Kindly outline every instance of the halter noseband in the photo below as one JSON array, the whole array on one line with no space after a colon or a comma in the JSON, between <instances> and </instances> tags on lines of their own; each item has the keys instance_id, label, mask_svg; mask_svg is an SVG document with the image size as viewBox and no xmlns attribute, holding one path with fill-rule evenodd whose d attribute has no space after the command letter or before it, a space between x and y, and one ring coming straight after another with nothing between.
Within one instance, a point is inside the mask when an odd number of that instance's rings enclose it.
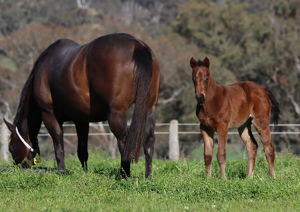
<instances>
[{"instance_id":1,"label":"halter noseband","mask_svg":"<svg viewBox=\"0 0 300 212\"><path fill-rule=\"evenodd\" d=\"M16 132L19 138L24 145L33 153L35 152L33 148L23 139L19 132L17 126L16 128Z\"/></svg>"}]
</instances>

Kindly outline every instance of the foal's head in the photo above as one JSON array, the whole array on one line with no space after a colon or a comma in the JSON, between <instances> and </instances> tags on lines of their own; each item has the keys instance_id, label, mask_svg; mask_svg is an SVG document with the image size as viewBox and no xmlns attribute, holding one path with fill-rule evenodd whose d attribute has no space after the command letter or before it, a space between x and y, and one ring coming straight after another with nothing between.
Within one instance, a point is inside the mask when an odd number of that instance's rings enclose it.
<instances>
[{"instance_id":1,"label":"foal's head","mask_svg":"<svg viewBox=\"0 0 300 212\"><path fill-rule=\"evenodd\" d=\"M203 105L204 103L208 88L209 80L210 78L209 63L210 65L209 60L206 56L204 60L205 61L198 60L200 61L196 61L193 57L190 60L190 65L193 71L193 80L195 88L195 91L197 102L199 105Z\"/></svg>"},{"instance_id":2,"label":"foal's head","mask_svg":"<svg viewBox=\"0 0 300 212\"><path fill-rule=\"evenodd\" d=\"M9 150L16 165L17 164L21 164L23 168L25 168L29 167L34 164L34 160L33 158L35 153L31 152L21 141L21 139L18 134L17 129L14 125L10 123L6 120L4 118L4 121L11 133L9 146ZM28 141L25 142L29 143Z\"/></svg>"}]
</instances>

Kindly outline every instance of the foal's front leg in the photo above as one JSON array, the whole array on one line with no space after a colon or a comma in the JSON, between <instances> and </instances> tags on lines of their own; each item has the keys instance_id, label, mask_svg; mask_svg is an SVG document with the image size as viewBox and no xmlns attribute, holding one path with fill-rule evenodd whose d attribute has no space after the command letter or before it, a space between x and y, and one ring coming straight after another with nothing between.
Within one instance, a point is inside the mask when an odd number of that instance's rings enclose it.
<instances>
[{"instance_id":1,"label":"foal's front leg","mask_svg":"<svg viewBox=\"0 0 300 212\"><path fill-rule=\"evenodd\" d=\"M209 176L211 176L211 167L213 155L213 140L214 132L212 129L201 124L200 126L200 130L203 138L204 144L204 158L205 162L206 174Z\"/></svg>"},{"instance_id":2,"label":"foal's front leg","mask_svg":"<svg viewBox=\"0 0 300 212\"><path fill-rule=\"evenodd\" d=\"M224 126L218 127L217 133L218 131L218 147L217 158L219 163L221 175L221 178L226 178L225 168L226 160L226 148L228 132L228 128L227 125L222 125Z\"/></svg>"}]
</instances>

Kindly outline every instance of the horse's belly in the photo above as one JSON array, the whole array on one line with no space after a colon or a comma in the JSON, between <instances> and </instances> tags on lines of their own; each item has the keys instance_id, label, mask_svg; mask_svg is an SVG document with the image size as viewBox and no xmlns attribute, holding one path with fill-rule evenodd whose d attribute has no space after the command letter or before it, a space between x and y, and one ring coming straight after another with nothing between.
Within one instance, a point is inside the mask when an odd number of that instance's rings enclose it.
<instances>
[{"instance_id":1,"label":"horse's belly","mask_svg":"<svg viewBox=\"0 0 300 212\"><path fill-rule=\"evenodd\" d=\"M247 110L245 110L238 112L234 112L231 117L231 119L229 123L229 128L237 128L244 124L249 118L250 114L251 113Z\"/></svg>"},{"instance_id":2,"label":"horse's belly","mask_svg":"<svg viewBox=\"0 0 300 212\"><path fill-rule=\"evenodd\" d=\"M103 121L107 120L107 115L108 117L109 110L107 105L103 103L99 104L91 104L90 108L89 119L90 122L94 122Z\"/></svg>"},{"instance_id":3,"label":"horse's belly","mask_svg":"<svg viewBox=\"0 0 300 212\"><path fill-rule=\"evenodd\" d=\"M60 120L65 121L82 121L95 122L107 120L108 108L107 104L104 101L91 99L89 97L88 99L80 98L80 96L73 94L72 98L65 96L65 98L61 99L55 99L54 104L54 109L56 114Z\"/></svg>"},{"instance_id":4,"label":"horse's belly","mask_svg":"<svg viewBox=\"0 0 300 212\"><path fill-rule=\"evenodd\" d=\"M58 119L60 119L62 121L71 121L78 122L78 121L95 122L103 121L107 120L107 117L108 111L103 107L98 108L98 110L90 111L92 110L84 110L74 107L67 107L69 108L64 108L64 110L60 110L57 112L56 112Z\"/></svg>"}]
</instances>

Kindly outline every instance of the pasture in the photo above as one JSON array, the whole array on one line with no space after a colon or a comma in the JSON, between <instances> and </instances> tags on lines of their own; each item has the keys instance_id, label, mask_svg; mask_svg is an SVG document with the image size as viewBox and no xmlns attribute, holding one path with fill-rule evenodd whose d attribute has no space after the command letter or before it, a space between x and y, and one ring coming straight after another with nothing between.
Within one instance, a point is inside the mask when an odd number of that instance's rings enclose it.
<instances>
[{"instance_id":1,"label":"pasture","mask_svg":"<svg viewBox=\"0 0 300 212\"><path fill-rule=\"evenodd\" d=\"M300 157L291 155L278 155L275 161L276 173L276 179L269 179L268 165L264 157L257 157L254 177L250 179L246 178L247 160L243 159L233 159L228 161L226 168L227 180L220 179L220 171L217 161L213 160L213 170L211 179L205 176L205 169L203 160L186 160L175 162L164 160L153 160L153 180L144 180L144 173L145 161L142 157L139 163L132 165L132 176L128 181L119 178L120 159L112 159L102 155L92 153L89 158L88 165L88 171L83 171L77 156L67 156L66 161L67 172L63 175L55 169L56 163L54 159L44 160L32 169L24 170L2 162L0 170L0 211L286 211L300 211Z\"/></svg>"}]
</instances>

